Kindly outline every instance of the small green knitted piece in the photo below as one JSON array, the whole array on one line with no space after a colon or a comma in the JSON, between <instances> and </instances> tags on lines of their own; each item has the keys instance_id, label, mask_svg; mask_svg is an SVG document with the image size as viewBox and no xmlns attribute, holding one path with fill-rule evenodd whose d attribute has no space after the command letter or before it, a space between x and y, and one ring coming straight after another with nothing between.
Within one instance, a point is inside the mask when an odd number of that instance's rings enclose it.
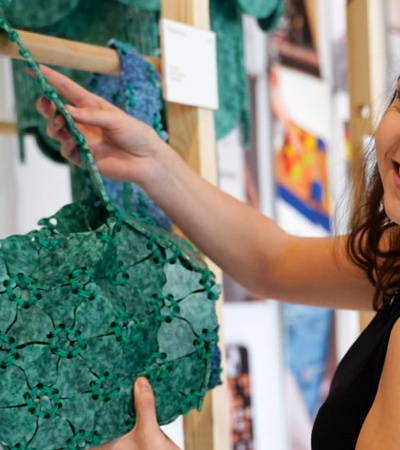
<instances>
[{"instance_id":1,"label":"small green knitted piece","mask_svg":"<svg viewBox=\"0 0 400 450\"><path fill-rule=\"evenodd\" d=\"M138 376L145 376L151 381L156 400L157 418L161 425L194 408L200 409L211 375L211 362L218 338L215 305L220 289L199 253L191 244L130 214L123 212L108 198L84 136L80 133L56 91L51 87L27 49L21 44L18 33L0 16L0 26L18 46L47 98L54 102L59 113L66 118L68 129L77 143L84 167L90 176L92 193L86 200L67 205L51 217L40 220L41 228L25 235L11 236L0 241L0 440L3 450L83 450L116 438L131 429L136 420L132 397L132 383Z\"/></svg>"}]
</instances>

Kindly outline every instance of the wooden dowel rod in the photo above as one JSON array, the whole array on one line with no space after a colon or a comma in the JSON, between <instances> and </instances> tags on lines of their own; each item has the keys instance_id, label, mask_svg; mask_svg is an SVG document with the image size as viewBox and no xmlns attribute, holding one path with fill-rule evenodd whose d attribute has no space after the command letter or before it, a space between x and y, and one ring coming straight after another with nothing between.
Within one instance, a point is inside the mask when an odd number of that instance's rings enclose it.
<instances>
[{"instance_id":1,"label":"wooden dowel rod","mask_svg":"<svg viewBox=\"0 0 400 450\"><path fill-rule=\"evenodd\" d=\"M111 75L119 75L121 71L120 60L117 51L110 48L89 44L74 41L40 34L17 30L20 36L22 42L32 53L33 58L40 63L75 69L85 71ZM6 56L16 59L24 59L20 56L16 44L9 41L5 32L1 30L0 35L0 55ZM151 63L157 71L161 71L161 63L159 59L148 57L144 57Z\"/></svg>"},{"instance_id":2,"label":"wooden dowel rod","mask_svg":"<svg viewBox=\"0 0 400 450\"><path fill-rule=\"evenodd\" d=\"M0 121L0 134L6 134L13 135L17 134L17 124L12 122Z\"/></svg>"}]
</instances>

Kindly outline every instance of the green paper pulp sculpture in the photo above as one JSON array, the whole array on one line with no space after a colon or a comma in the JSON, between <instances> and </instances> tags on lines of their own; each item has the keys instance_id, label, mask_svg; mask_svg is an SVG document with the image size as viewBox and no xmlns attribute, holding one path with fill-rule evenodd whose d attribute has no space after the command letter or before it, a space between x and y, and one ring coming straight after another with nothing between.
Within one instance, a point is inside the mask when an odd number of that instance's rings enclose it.
<instances>
[{"instance_id":1,"label":"green paper pulp sculpture","mask_svg":"<svg viewBox=\"0 0 400 450\"><path fill-rule=\"evenodd\" d=\"M132 385L137 376L145 376L151 381L156 399L157 416L160 424L168 423L193 408L200 408L209 383L211 362L217 341L215 303L219 295L219 287L197 251L190 244L167 232L142 221L133 215L126 215L107 198L102 182L84 138L76 127L55 90L51 88L15 32L4 18L0 18L0 26L19 47L21 54L35 73L46 97L52 100L68 122L68 127L78 145L84 166L91 181L92 194L90 199L65 206L52 217L39 222L42 228L25 235L12 236L0 242L0 445L6 450L23 449L28 450L85 449L113 439L130 430L136 420L132 400Z\"/></svg>"}]
</instances>

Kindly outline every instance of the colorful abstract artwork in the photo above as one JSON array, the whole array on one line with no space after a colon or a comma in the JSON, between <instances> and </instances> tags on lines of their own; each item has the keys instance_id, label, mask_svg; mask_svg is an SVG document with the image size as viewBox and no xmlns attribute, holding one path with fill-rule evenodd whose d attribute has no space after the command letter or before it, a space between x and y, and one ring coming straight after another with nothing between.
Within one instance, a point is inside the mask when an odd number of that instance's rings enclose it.
<instances>
[{"instance_id":1,"label":"colorful abstract artwork","mask_svg":"<svg viewBox=\"0 0 400 450\"><path fill-rule=\"evenodd\" d=\"M278 196L282 198L313 222L322 225L325 229L330 230L329 209L329 197L327 167L327 147L325 142L321 139L296 125L291 123L282 146L275 154L275 165Z\"/></svg>"}]
</instances>

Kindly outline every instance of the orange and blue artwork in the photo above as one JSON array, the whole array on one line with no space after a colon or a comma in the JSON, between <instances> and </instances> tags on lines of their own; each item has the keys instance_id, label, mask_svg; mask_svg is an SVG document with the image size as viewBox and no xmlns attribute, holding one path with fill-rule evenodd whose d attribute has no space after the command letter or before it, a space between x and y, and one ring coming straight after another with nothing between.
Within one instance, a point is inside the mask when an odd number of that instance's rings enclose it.
<instances>
[{"instance_id":1,"label":"orange and blue artwork","mask_svg":"<svg viewBox=\"0 0 400 450\"><path fill-rule=\"evenodd\" d=\"M324 140L303 129L295 124L290 123L281 148L277 150L275 158L275 175L278 195L311 221L322 226L329 232L330 228L329 199L327 164L327 147Z\"/></svg>"}]
</instances>

